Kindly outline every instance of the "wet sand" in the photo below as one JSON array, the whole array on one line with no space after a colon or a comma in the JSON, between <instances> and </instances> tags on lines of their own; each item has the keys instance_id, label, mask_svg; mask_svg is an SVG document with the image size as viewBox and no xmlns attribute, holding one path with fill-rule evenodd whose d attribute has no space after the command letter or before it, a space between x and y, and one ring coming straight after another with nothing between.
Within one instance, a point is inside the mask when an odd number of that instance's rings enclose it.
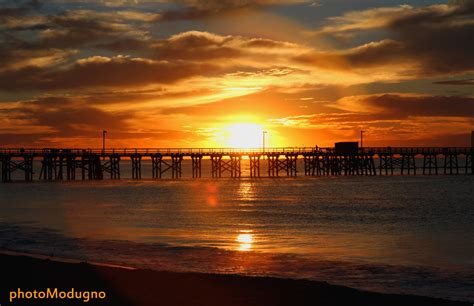
<instances>
[{"instance_id":1,"label":"wet sand","mask_svg":"<svg viewBox=\"0 0 474 306\"><path fill-rule=\"evenodd\" d=\"M99 266L86 263L59 262L46 259L33 258L28 256L16 256L1 254L0 259L1 276L0 291L0 304L5 305L200 305L210 306L217 305L352 305L377 306L404 305L470 305L472 304L417 296L372 293L315 281L280 279L265 277L245 277L234 275L224 275L189 273L161 272L148 270L133 270L116 267ZM9 291L18 291L19 287L22 291L45 290L49 288L67 291L73 288L77 291L104 291L107 295L105 299L95 299L85 303L81 300L19 300L9 303Z\"/></svg>"}]
</instances>

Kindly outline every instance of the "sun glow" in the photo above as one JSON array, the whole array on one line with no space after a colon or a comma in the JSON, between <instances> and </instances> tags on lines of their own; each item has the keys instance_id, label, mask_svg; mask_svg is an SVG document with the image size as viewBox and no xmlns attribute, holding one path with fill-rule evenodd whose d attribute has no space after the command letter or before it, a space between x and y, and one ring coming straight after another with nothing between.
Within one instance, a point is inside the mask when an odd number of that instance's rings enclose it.
<instances>
[{"instance_id":1,"label":"sun glow","mask_svg":"<svg viewBox=\"0 0 474 306\"><path fill-rule=\"evenodd\" d=\"M238 250L243 251L247 251L251 249L252 248L253 240L253 235L250 233L242 233L237 236L236 240L239 245L238 246Z\"/></svg>"},{"instance_id":2,"label":"sun glow","mask_svg":"<svg viewBox=\"0 0 474 306\"><path fill-rule=\"evenodd\" d=\"M226 144L231 147L238 148L261 148L263 144L263 126L253 123L239 123L230 125L225 128L225 132Z\"/></svg>"}]
</instances>

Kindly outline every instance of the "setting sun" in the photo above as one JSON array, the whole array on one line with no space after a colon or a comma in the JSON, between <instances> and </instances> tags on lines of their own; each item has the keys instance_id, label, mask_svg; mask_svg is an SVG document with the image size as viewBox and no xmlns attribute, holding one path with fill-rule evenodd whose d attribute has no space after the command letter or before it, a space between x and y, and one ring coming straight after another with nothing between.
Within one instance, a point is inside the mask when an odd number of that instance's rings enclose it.
<instances>
[{"instance_id":1,"label":"setting sun","mask_svg":"<svg viewBox=\"0 0 474 306\"><path fill-rule=\"evenodd\" d=\"M233 124L226 127L225 130L226 145L231 147L240 148L258 148L262 147L263 143L263 134L264 130L262 126L258 124L252 123L239 123L237 124Z\"/></svg>"}]
</instances>

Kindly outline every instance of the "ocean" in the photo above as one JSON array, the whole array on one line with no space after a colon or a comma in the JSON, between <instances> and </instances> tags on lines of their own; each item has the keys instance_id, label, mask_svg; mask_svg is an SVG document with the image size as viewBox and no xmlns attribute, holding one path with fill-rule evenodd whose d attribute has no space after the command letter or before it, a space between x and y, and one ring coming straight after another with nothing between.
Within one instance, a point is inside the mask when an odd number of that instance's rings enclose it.
<instances>
[{"instance_id":1,"label":"ocean","mask_svg":"<svg viewBox=\"0 0 474 306\"><path fill-rule=\"evenodd\" d=\"M256 179L244 178L157 180L148 179L136 181L126 179L95 181L12 183L0 184L0 249L158 270L204 272L319 280L378 292L414 294L474 302L474 176L467 175L354 177L303 177L296 178Z\"/></svg>"}]
</instances>

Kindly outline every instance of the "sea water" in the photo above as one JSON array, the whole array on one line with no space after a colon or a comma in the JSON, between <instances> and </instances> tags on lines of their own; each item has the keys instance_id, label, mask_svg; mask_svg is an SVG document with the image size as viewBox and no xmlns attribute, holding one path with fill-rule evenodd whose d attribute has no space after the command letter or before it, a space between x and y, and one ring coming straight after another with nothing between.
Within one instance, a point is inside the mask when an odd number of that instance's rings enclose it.
<instances>
[{"instance_id":1,"label":"sea water","mask_svg":"<svg viewBox=\"0 0 474 306\"><path fill-rule=\"evenodd\" d=\"M143 180L51 182L16 183L0 184L0 249L160 270L205 272L320 280L357 288L381 292L415 294L474 302L474 175L398 176L378 177L263 178L217 179Z\"/></svg>"}]
</instances>

